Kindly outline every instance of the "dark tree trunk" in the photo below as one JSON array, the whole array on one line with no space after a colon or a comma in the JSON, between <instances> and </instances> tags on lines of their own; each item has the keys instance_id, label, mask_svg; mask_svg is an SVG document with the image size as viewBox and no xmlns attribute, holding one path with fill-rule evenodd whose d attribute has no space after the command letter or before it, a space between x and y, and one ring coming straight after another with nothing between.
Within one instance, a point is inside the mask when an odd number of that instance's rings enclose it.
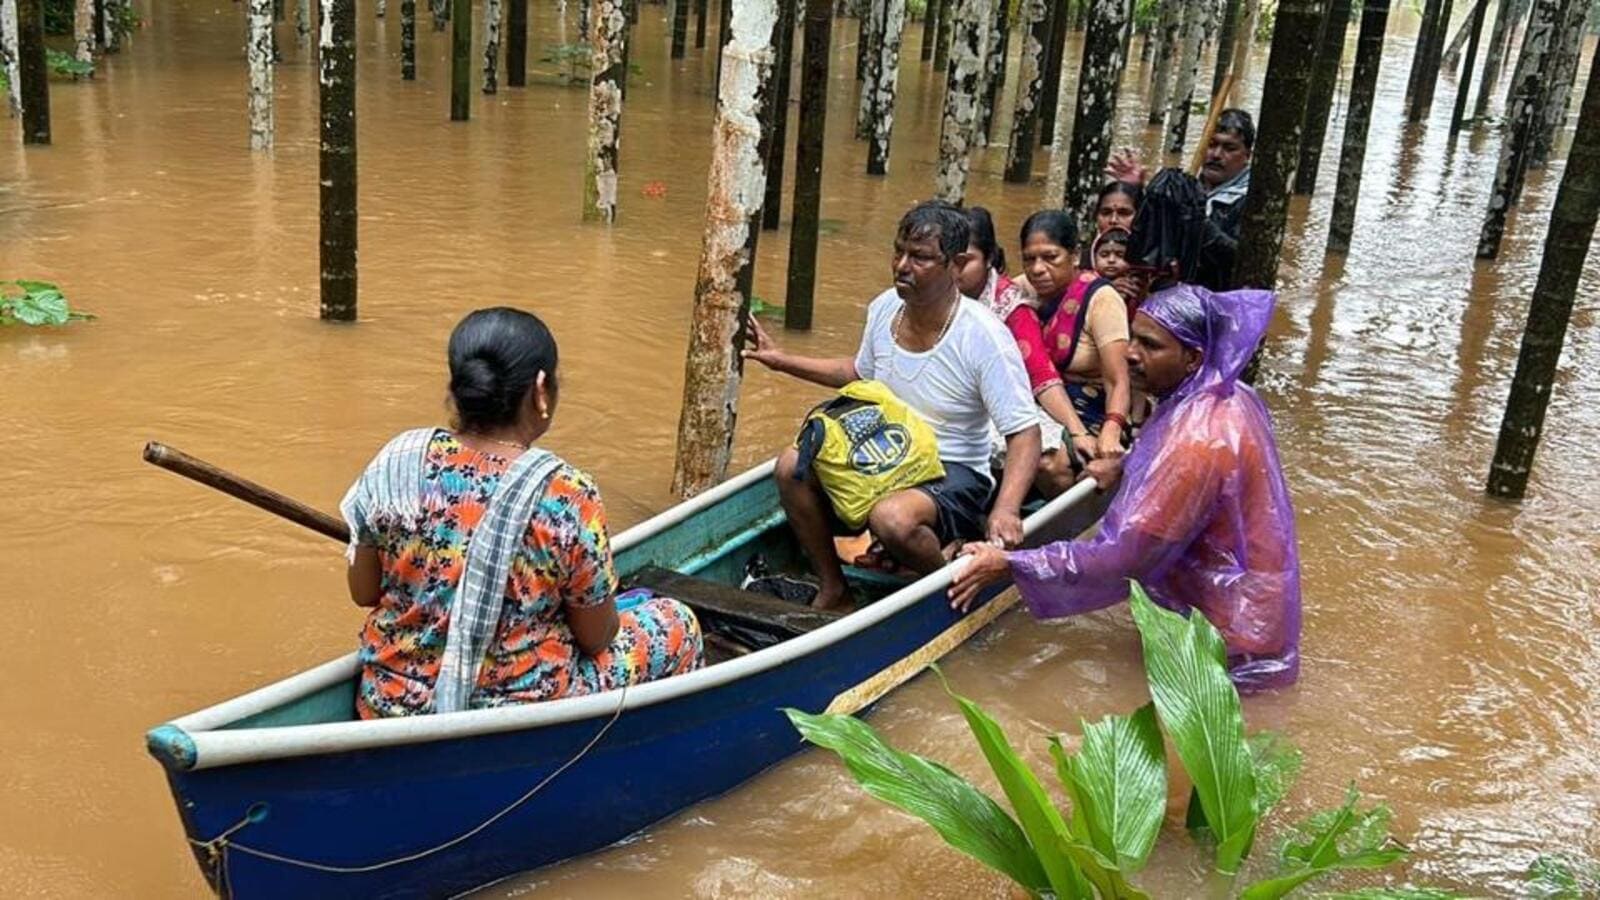
<instances>
[{"instance_id":1,"label":"dark tree trunk","mask_svg":"<svg viewBox=\"0 0 1600 900\"><path fill-rule=\"evenodd\" d=\"M1021 10L1025 16L1026 36L1019 63L1017 99L1013 114L1011 134L1004 180L1013 183L1026 183L1031 179L1037 130L1040 122L1043 79L1054 17L1052 0L1024 0Z\"/></svg>"},{"instance_id":2,"label":"dark tree trunk","mask_svg":"<svg viewBox=\"0 0 1600 900\"><path fill-rule=\"evenodd\" d=\"M1508 212L1520 197L1527 169L1546 59L1556 32L1562 10L1559 0L1535 0L1513 78L1512 93L1506 112L1506 125L1495 178L1477 252L1479 259L1494 259L1498 254Z\"/></svg>"},{"instance_id":3,"label":"dark tree trunk","mask_svg":"<svg viewBox=\"0 0 1600 900\"><path fill-rule=\"evenodd\" d=\"M1480 10L1486 10L1489 0L1475 0L1474 4L1469 10L1469 18L1458 27L1456 35L1451 39L1442 56L1441 68L1445 70L1455 70L1460 59L1461 53L1466 42L1469 38L1472 18L1478 15Z\"/></svg>"},{"instance_id":4,"label":"dark tree trunk","mask_svg":"<svg viewBox=\"0 0 1600 900\"><path fill-rule=\"evenodd\" d=\"M1567 0L1562 21L1553 40L1535 121L1529 160L1530 168L1542 168L1550 158L1560 132L1564 129L1579 61L1590 0Z\"/></svg>"},{"instance_id":5,"label":"dark tree trunk","mask_svg":"<svg viewBox=\"0 0 1600 900\"><path fill-rule=\"evenodd\" d=\"M981 143L988 143L996 118L995 111L998 100L1002 95L1006 79L1007 59L1009 53L1010 9L1010 0L996 0L995 4L993 30L989 41L990 55L987 60L985 89L983 93L979 127L979 135Z\"/></svg>"},{"instance_id":6,"label":"dark tree trunk","mask_svg":"<svg viewBox=\"0 0 1600 900\"><path fill-rule=\"evenodd\" d=\"M1350 0L1329 0L1326 16L1306 108L1299 160L1294 183L1294 194L1313 195L1318 178L1321 157L1344 49L1351 4Z\"/></svg>"},{"instance_id":7,"label":"dark tree trunk","mask_svg":"<svg viewBox=\"0 0 1600 900\"><path fill-rule=\"evenodd\" d=\"M356 109L356 14L354 0L323 0L321 8L322 25L319 29L320 105L320 317L325 320L354 321L357 316L357 146Z\"/></svg>"},{"instance_id":8,"label":"dark tree trunk","mask_svg":"<svg viewBox=\"0 0 1600 900\"><path fill-rule=\"evenodd\" d=\"M22 109L22 143L47 145L51 143L50 101L43 29L43 0L17 0L18 71Z\"/></svg>"},{"instance_id":9,"label":"dark tree trunk","mask_svg":"<svg viewBox=\"0 0 1600 900\"><path fill-rule=\"evenodd\" d=\"M906 0L886 0L884 25L879 47L880 59L874 68L875 80L868 83L873 87L870 113L871 131L866 168L867 174L882 175L887 173L895 111L899 66L906 11Z\"/></svg>"},{"instance_id":10,"label":"dark tree trunk","mask_svg":"<svg viewBox=\"0 0 1600 900\"><path fill-rule=\"evenodd\" d=\"M879 71L883 58L884 26L891 0L871 0L861 25L861 44L866 55L863 68L858 69L858 77L861 83L857 109L856 138L860 140L871 140L873 131L873 98L879 79Z\"/></svg>"},{"instance_id":11,"label":"dark tree trunk","mask_svg":"<svg viewBox=\"0 0 1600 900\"><path fill-rule=\"evenodd\" d=\"M1156 31L1158 46L1152 68L1149 111L1146 122L1150 125L1159 125L1164 121L1178 53L1183 18L1183 5L1178 2L1161 3L1161 16Z\"/></svg>"},{"instance_id":12,"label":"dark tree trunk","mask_svg":"<svg viewBox=\"0 0 1600 900\"><path fill-rule=\"evenodd\" d=\"M775 69L773 73L774 97L771 129L772 135L771 152L767 160L767 177L762 219L762 227L766 230L778 230L781 222L781 201L787 142L787 124L790 95L795 25L796 3L780 0ZM823 6L832 6L824 1Z\"/></svg>"},{"instance_id":13,"label":"dark tree trunk","mask_svg":"<svg viewBox=\"0 0 1600 900\"><path fill-rule=\"evenodd\" d=\"M450 115L451 121L466 121L470 119L470 99L472 28L470 0L450 0L452 22L451 59L451 94Z\"/></svg>"},{"instance_id":14,"label":"dark tree trunk","mask_svg":"<svg viewBox=\"0 0 1600 900\"><path fill-rule=\"evenodd\" d=\"M1474 8L1469 26L1470 30L1464 65L1457 86L1457 94L1452 116L1450 132L1452 136L1458 133L1463 125L1472 79L1473 72L1477 58L1483 21L1488 0L1484 0Z\"/></svg>"},{"instance_id":15,"label":"dark tree trunk","mask_svg":"<svg viewBox=\"0 0 1600 900\"><path fill-rule=\"evenodd\" d=\"M1554 204L1538 275L1487 486L1489 495L1515 500L1523 497L1537 450L1576 293L1600 212L1600 63L1594 56L1570 154Z\"/></svg>"},{"instance_id":16,"label":"dark tree trunk","mask_svg":"<svg viewBox=\"0 0 1600 900\"><path fill-rule=\"evenodd\" d=\"M1408 121L1415 123L1425 121L1430 111L1437 84L1445 34L1447 30L1450 8L1441 0L1432 0L1426 9L1433 11L1433 16L1423 20L1423 33L1419 38L1418 58L1414 59L1415 70L1412 75L1409 96Z\"/></svg>"},{"instance_id":17,"label":"dark tree trunk","mask_svg":"<svg viewBox=\"0 0 1600 900\"><path fill-rule=\"evenodd\" d=\"M1349 250L1359 195L1367 141L1389 12L1389 0L1366 0L1362 16L1347 111L1328 239L1328 252L1343 253Z\"/></svg>"},{"instance_id":18,"label":"dark tree trunk","mask_svg":"<svg viewBox=\"0 0 1600 900\"><path fill-rule=\"evenodd\" d=\"M509 87L523 87L526 83L528 28L528 0L509 0L508 33L506 55L506 79Z\"/></svg>"},{"instance_id":19,"label":"dark tree trunk","mask_svg":"<svg viewBox=\"0 0 1600 900\"><path fill-rule=\"evenodd\" d=\"M867 78L868 67L871 59L872 31L874 16L872 10L873 4L868 1L867 6L857 18L857 28L855 80L863 83Z\"/></svg>"},{"instance_id":20,"label":"dark tree trunk","mask_svg":"<svg viewBox=\"0 0 1600 900\"><path fill-rule=\"evenodd\" d=\"M1052 25L1040 105L1039 146L1049 146L1053 143L1060 98L1060 86L1063 67L1065 43L1068 30L1069 0L1051 0L1053 8L1051 13Z\"/></svg>"},{"instance_id":21,"label":"dark tree trunk","mask_svg":"<svg viewBox=\"0 0 1600 900\"><path fill-rule=\"evenodd\" d=\"M951 54L941 120L939 162L935 182L935 194L938 198L958 205L964 202L971 152L977 141L977 126L986 49L985 26L988 10L988 0L953 0Z\"/></svg>"},{"instance_id":22,"label":"dark tree trunk","mask_svg":"<svg viewBox=\"0 0 1600 900\"><path fill-rule=\"evenodd\" d=\"M401 0L401 74L403 80L411 81L416 79L416 0ZM521 0L524 4L527 0Z\"/></svg>"},{"instance_id":23,"label":"dark tree trunk","mask_svg":"<svg viewBox=\"0 0 1600 900\"><path fill-rule=\"evenodd\" d=\"M941 4L936 0L927 0L923 17L919 50L920 61L926 62L931 61L938 33Z\"/></svg>"},{"instance_id":24,"label":"dark tree trunk","mask_svg":"<svg viewBox=\"0 0 1600 900\"><path fill-rule=\"evenodd\" d=\"M1216 59L1211 90L1211 94L1214 98L1221 90L1225 79L1233 64L1234 46L1238 39L1239 21L1241 13L1241 0L1226 0L1218 37Z\"/></svg>"},{"instance_id":25,"label":"dark tree trunk","mask_svg":"<svg viewBox=\"0 0 1600 900\"><path fill-rule=\"evenodd\" d=\"M1243 207L1233 281L1239 287L1275 289L1288 208L1290 180L1299 155L1300 135L1326 0L1280 0L1261 100L1261 114L1253 157L1251 184Z\"/></svg>"},{"instance_id":26,"label":"dark tree trunk","mask_svg":"<svg viewBox=\"0 0 1600 900\"><path fill-rule=\"evenodd\" d=\"M1474 107L1474 119L1485 117L1491 95L1498 81L1505 49L1509 41L1509 34L1515 26L1515 16L1518 0L1500 0L1489 45L1485 53L1484 67L1477 100Z\"/></svg>"},{"instance_id":27,"label":"dark tree trunk","mask_svg":"<svg viewBox=\"0 0 1600 900\"><path fill-rule=\"evenodd\" d=\"M1406 105L1408 113L1413 103L1415 92L1425 65L1428 44L1431 38L1444 0L1426 0L1413 50L1405 94Z\"/></svg>"},{"instance_id":28,"label":"dark tree trunk","mask_svg":"<svg viewBox=\"0 0 1600 900\"><path fill-rule=\"evenodd\" d=\"M687 39L688 17L688 0L674 0L670 54L670 59L681 59L685 57Z\"/></svg>"},{"instance_id":29,"label":"dark tree trunk","mask_svg":"<svg viewBox=\"0 0 1600 900\"><path fill-rule=\"evenodd\" d=\"M1125 0L1089 0L1090 7L1081 60L1063 207L1076 216L1084 216L1089 199L1101 184L1113 141L1118 90L1126 64L1122 35L1128 24L1132 6Z\"/></svg>"},{"instance_id":30,"label":"dark tree trunk","mask_svg":"<svg viewBox=\"0 0 1600 900\"><path fill-rule=\"evenodd\" d=\"M709 12L709 0L695 0L695 49L702 49L706 46L707 32L707 19Z\"/></svg>"},{"instance_id":31,"label":"dark tree trunk","mask_svg":"<svg viewBox=\"0 0 1600 900\"><path fill-rule=\"evenodd\" d=\"M1193 104L1193 97L1198 71L1203 24L1206 15L1204 3L1192 1L1185 7L1170 107L1167 122L1167 151L1174 154L1182 153L1186 138L1188 122Z\"/></svg>"},{"instance_id":32,"label":"dark tree trunk","mask_svg":"<svg viewBox=\"0 0 1600 900\"><path fill-rule=\"evenodd\" d=\"M430 9L432 16L432 25L435 32L444 32L450 17L451 0L430 0Z\"/></svg>"},{"instance_id":33,"label":"dark tree trunk","mask_svg":"<svg viewBox=\"0 0 1600 900\"><path fill-rule=\"evenodd\" d=\"M935 72L946 72L949 65L950 44L952 29L952 20L958 0L937 0L940 7L939 27L933 62Z\"/></svg>"},{"instance_id":34,"label":"dark tree trunk","mask_svg":"<svg viewBox=\"0 0 1600 900\"><path fill-rule=\"evenodd\" d=\"M831 52L832 4L823 0L809 0L806 6L794 187L793 222L790 244L785 305L785 328L803 330L811 328L815 289L829 66Z\"/></svg>"}]
</instances>

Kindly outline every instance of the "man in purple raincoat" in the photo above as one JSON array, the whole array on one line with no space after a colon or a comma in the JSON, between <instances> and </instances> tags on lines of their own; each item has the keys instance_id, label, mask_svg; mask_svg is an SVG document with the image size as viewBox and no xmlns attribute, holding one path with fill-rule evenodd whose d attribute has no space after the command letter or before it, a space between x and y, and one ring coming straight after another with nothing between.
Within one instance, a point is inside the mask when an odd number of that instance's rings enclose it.
<instances>
[{"instance_id":1,"label":"man in purple raincoat","mask_svg":"<svg viewBox=\"0 0 1600 900\"><path fill-rule=\"evenodd\" d=\"M1292 508L1278 459L1269 413L1253 389L1238 380L1266 329L1274 300L1271 292L1246 290L1215 295L1197 286L1179 285L1149 296L1134 319L1128 356L1134 386L1160 399L1126 461L1121 486L1093 537L1008 553L988 544L968 544L967 563L951 590L952 604L965 609L983 586L1010 577L1035 617L1048 619L1101 609L1128 597L1128 579L1138 579L1156 601L1177 611L1199 610L1221 633L1228 647L1230 675L1243 691L1290 685L1298 676L1300 617L1299 565Z\"/></svg>"}]
</instances>

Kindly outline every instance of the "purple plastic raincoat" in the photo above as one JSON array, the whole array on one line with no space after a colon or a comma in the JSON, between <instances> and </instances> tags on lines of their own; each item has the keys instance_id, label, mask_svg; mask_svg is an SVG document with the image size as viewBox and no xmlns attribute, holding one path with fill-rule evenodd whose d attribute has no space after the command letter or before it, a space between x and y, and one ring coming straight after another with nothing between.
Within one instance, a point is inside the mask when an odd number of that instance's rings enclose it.
<instances>
[{"instance_id":1,"label":"purple plastic raincoat","mask_svg":"<svg viewBox=\"0 0 1600 900\"><path fill-rule=\"evenodd\" d=\"M1125 461L1121 486L1094 537L1009 553L1015 582L1031 612L1041 620L1097 610L1128 598L1128 579L1137 579L1157 602L1177 611L1201 610L1227 641L1230 675L1243 691L1290 685L1297 677L1301 607L1298 557L1292 508L1278 458L1269 414L1255 391L1237 381L1269 323L1274 297L1269 291L1244 291L1216 294L1189 284L1153 294L1139 309L1173 333L1183 344L1204 350L1201 367L1160 402Z\"/></svg>"}]
</instances>

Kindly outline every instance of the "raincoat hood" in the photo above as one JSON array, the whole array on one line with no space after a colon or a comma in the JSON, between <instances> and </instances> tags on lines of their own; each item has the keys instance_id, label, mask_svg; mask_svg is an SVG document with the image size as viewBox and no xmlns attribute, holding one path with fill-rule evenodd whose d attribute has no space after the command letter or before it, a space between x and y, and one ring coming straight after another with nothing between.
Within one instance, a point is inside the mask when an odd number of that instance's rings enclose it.
<instances>
[{"instance_id":1,"label":"raincoat hood","mask_svg":"<svg viewBox=\"0 0 1600 900\"><path fill-rule=\"evenodd\" d=\"M1138 309L1172 333L1183 345L1203 351L1201 367L1181 383L1169 397L1163 399L1165 406L1201 390L1216 389L1225 393L1233 388L1254 354L1268 326L1276 296L1271 291L1249 290L1214 293L1196 285L1181 284L1152 294Z\"/></svg>"}]
</instances>

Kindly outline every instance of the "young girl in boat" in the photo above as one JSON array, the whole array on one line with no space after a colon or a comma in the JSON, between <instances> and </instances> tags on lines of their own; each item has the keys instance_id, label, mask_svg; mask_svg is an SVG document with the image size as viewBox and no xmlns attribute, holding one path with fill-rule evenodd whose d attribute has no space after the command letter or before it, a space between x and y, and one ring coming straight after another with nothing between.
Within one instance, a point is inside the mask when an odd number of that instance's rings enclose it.
<instances>
[{"instance_id":1,"label":"young girl in boat","mask_svg":"<svg viewBox=\"0 0 1600 900\"><path fill-rule=\"evenodd\" d=\"M653 596L618 605L616 578L599 490L588 475L533 443L549 429L557 398L557 346L546 325L531 313L503 307L475 311L456 326L449 340L450 395L456 418L453 428L423 428L401 434L383 448L348 492L340 508L351 530L349 582L352 601L371 610L360 636L361 679L355 705L363 718L495 707L599 692L692 671L702 662L702 636L693 611L675 600Z\"/></svg>"}]
</instances>

